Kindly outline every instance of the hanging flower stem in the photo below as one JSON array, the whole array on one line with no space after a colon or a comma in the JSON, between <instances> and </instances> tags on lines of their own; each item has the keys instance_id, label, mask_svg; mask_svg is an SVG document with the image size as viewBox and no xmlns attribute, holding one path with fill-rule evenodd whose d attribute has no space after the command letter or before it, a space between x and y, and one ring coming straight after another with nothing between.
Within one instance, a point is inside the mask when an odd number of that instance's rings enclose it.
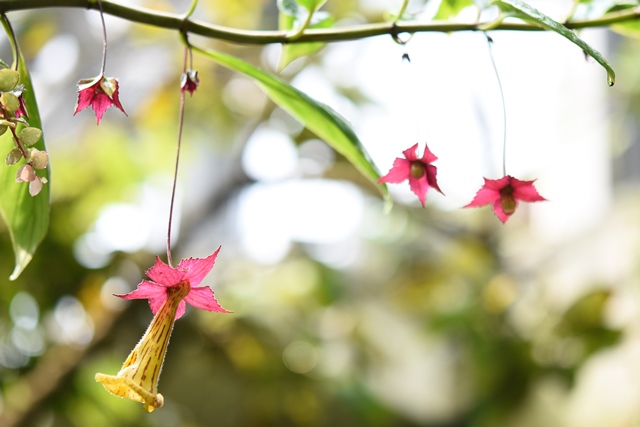
<instances>
[{"instance_id":1,"label":"hanging flower stem","mask_svg":"<svg viewBox=\"0 0 640 427\"><path fill-rule=\"evenodd\" d=\"M106 65L107 47L107 36L106 27L102 5L101 1L99 0L97 1L99 8L102 27L103 39L103 52L100 75L104 75Z\"/></svg>"},{"instance_id":2,"label":"hanging flower stem","mask_svg":"<svg viewBox=\"0 0 640 427\"><path fill-rule=\"evenodd\" d=\"M167 261L169 266L172 267L171 248L171 236L173 213L175 202L175 196L177 184L181 146L181 142L184 118L185 98L185 93L181 89L180 98L179 116L178 135L178 141L177 145L176 158L171 197L167 233ZM186 73L187 67L187 59L191 51L188 46L185 49L183 64L183 74ZM192 64L192 58L191 60L191 66Z\"/></svg>"},{"instance_id":3,"label":"hanging flower stem","mask_svg":"<svg viewBox=\"0 0 640 427\"><path fill-rule=\"evenodd\" d=\"M489 54L499 87L502 105L503 119L503 151L502 155L503 167L503 176L506 176L506 157L507 135L507 129L506 108L503 89L501 81L497 67L493 56L492 49L491 45L493 41L485 31L485 35L487 39Z\"/></svg>"}]
</instances>

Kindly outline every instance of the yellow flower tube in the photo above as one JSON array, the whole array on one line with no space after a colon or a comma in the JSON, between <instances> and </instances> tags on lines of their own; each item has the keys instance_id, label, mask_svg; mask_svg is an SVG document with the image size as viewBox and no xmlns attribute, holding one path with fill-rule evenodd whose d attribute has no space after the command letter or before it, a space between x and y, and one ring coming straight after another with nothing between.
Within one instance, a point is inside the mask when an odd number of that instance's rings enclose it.
<instances>
[{"instance_id":1,"label":"yellow flower tube","mask_svg":"<svg viewBox=\"0 0 640 427\"><path fill-rule=\"evenodd\" d=\"M144 403L143 409L148 412L161 407L164 400L162 395L157 392L157 386L169 340L174 324L179 304L189 293L190 289L189 282L181 282L177 285L167 288L167 299L155 315L152 322L142 338L130 354L116 376L97 373L95 379L102 384L112 394L125 398Z\"/></svg>"}]
</instances>

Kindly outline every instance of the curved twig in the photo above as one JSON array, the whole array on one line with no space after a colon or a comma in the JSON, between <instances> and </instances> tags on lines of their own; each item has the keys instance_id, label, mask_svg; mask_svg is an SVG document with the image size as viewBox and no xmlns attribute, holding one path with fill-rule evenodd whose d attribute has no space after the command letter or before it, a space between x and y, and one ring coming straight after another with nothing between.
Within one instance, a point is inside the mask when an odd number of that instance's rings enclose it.
<instances>
[{"instance_id":1,"label":"curved twig","mask_svg":"<svg viewBox=\"0 0 640 427\"><path fill-rule=\"evenodd\" d=\"M382 35L390 35L399 33L481 31L487 22L469 23L460 23L445 21L421 22L409 21L387 22L321 29L308 29L297 40L290 40L287 31L253 30L241 30L193 20L185 20L184 15L170 13L132 6L124 5L105 0L100 0L105 13L130 21L162 28L177 30L234 43L260 45L278 43L330 42L355 40ZM57 7L70 7L90 9L98 9L96 0L0 0L0 13L23 10ZM596 27L604 27L612 24L640 19L640 6L620 11L609 13L597 19L572 21L565 24L568 29L578 29ZM502 22L491 30L534 31L545 31L541 27L526 23Z\"/></svg>"}]
</instances>

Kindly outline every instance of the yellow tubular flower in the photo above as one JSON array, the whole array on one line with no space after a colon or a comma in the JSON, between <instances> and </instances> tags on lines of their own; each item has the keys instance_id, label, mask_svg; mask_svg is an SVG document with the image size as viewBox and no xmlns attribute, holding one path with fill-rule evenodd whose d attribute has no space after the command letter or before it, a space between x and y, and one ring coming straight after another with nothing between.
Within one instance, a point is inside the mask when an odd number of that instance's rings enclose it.
<instances>
[{"instance_id":1,"label":"yellow tubular flower","mask_svg":"<svg viewBox=\"0 0 640 427\"><path fill-rule=\"evenodd\" d=\"M191 288L189 282L181 282L178 284L167 288L167 299L156 314L147 330L142 338L127 358L118 374L114 376L97 373L95 379L102 384L112 394L144 403L143 409L148 412L161 407L164 401L163 396L157 392L157 386L169 340L174 324L179 304L189 293Z\"/></svg>"}]
</instances>

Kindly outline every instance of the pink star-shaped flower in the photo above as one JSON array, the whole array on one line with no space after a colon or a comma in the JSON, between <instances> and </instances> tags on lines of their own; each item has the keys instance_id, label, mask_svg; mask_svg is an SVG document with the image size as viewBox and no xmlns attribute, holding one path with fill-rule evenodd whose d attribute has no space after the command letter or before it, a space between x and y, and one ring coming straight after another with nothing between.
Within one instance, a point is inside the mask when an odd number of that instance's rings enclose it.
<instances>
[{"instance_id":1,"label":"pink star-shaped flower","mask_svg":"<svg viewBox=\"0 0 640 427\"><path fill-rule=\"evenodd\" d=\"M74 115L89 106L94 110L97 120L97 124L99 124L103 115L109 107L114 106L121 110L127 116L119 100L119 87L117 79L105 77L102 74L92 79L84 79L79 81L77 85L78 98Z\"/></svg>"},{"instance_id":2,"label":"pink star-shaped flower","mask_svg":"<svg viewBox=\"0 0 640 427\"><path fill-rule=\"evenodd\" d=\"M176 311L175 320L179 319L185 312L187 303L197 308L209 311L227 313L228 311L219 305L211 288L204 286L198 286L213 267L220 248L218 248L213 254L206 258L194 258L184 259L178 264L177 268L173 268L164 263L157 257L154 266L145 272L151 280L144 280L138 285L137 289L127 294L115 295L124 299L148 299L150 307L154 315L158 312L172 291L172 287L178 289L186 284L190 287L187 295L180 302Z\"/></svg>"},{"instance_id":3,"label":"pink star-shaped flower","mask_svg":"<svg viewBox=\"0 0 640 427\"><path fill-rule=\"evenodd\" d=\"M493 210L496 216L505 224L508 219L514 213L518 205L518 201L531 202L543 201L547 200L540 195L533 185L533 181L522 181L507 175L502 178L495 180L484 178L485 182L484 186L478 191L474 199L467 205L463 208L474 207L480 207L489 204L493 204Z\"/></svg>"},{"instance_id":4,"label":"pink star-shaped flower","mask_svg":"<svg viewBox=\"0 0 640 427\"><path fill-rule=\"evenodd\" d=\"M427 190L431 187L443 194L438 185L436 176L437 168L430 164L438 159L426 146L422 157L418 158L416 154L418 143L403 152L405 158L396 158L390 171L384 176L379 179L378 183L400 183L408 179L411 190L417 195L423 207L425 206Z\"/></svg>"}]
</instances>

